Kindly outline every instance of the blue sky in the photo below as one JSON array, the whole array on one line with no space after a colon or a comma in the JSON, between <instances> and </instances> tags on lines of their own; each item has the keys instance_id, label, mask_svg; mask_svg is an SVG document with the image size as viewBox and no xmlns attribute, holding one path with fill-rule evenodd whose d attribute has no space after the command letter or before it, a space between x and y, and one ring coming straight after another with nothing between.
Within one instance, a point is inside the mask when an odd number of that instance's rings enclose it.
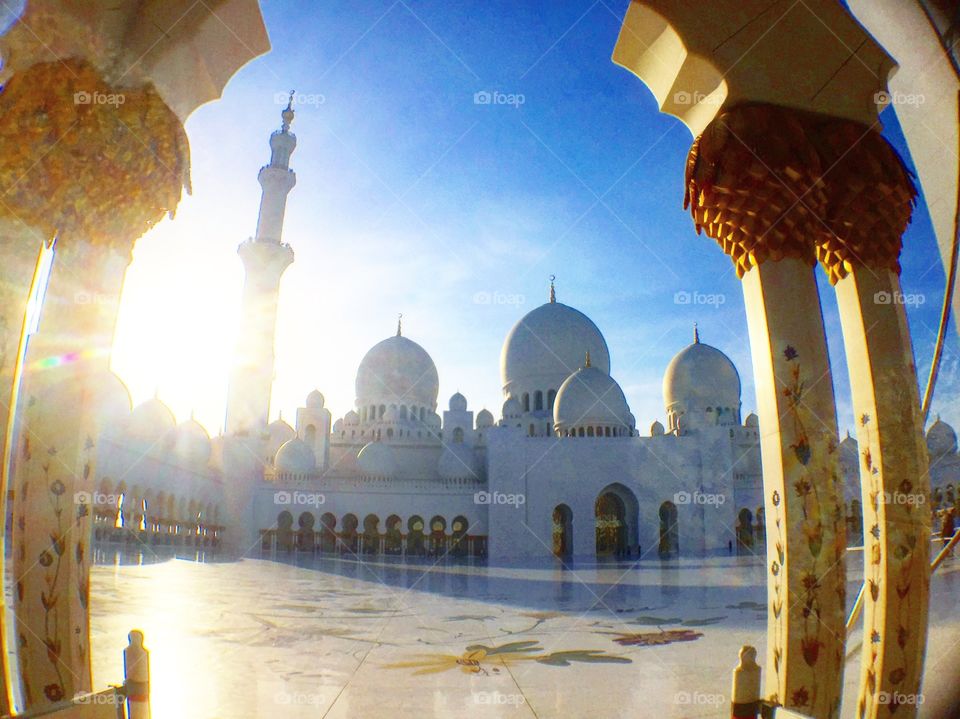
<instances>
[{"instance_id":1,"label":"blue sky","mask_svg":"<svg viewBox=\"0 0 960 719\"><path fill-rule=\"evenodd\" d=\"M185 200L175 222L165 222L139 241L126 285L113 365L139 402L157 392L183 420L192 412L215 434L221 426L232 338L236 328L242 273L235 247L255 230L259 200L258 169L269 160L268 135L279 125L278 95L295 88L302 97L294 127L300 142L291 162L299 180L289 199L284 238L297 254L282 283L273 410L290 419L308 391L319 387L337 417L352 407L355 370L366 349L395 331L397 314L403 312L405 334L427 348L439 366L441 407L459 389L475 411L485 406L500 416L499 354L504 337L520 316L546 300L550 274L556 274L558 299L587 313L603 331L610 346L613 376L621 383L641 430L664 415L660 379L671 357L690 342L696 321L703 340L725 351L741 370L744 414L755 407L741 288L728 260L711 240L697 236L682 204L684 163L692 138L681 122L660 113L646 86L610 60L627 2L557 2L547 14L538 2L369 2L269 0L261 3L274 50L239 71L221 100L197 110L186 124L192 146L194 195ZM925 300L908 310L923 382L932 356L944 278L926 211L921 204L905 239L903 289ZM853 425L833 291L820 277L842 429ZM952 422L960 419L950 400L960 387L956 335L950 333L935 410ZM522 96L522 104L475 104L477 92ZM905 148L891 109L883 115L887 135L902 152ZM677 304L696 293L710 304Z\"/></svg>"}]
</instances>

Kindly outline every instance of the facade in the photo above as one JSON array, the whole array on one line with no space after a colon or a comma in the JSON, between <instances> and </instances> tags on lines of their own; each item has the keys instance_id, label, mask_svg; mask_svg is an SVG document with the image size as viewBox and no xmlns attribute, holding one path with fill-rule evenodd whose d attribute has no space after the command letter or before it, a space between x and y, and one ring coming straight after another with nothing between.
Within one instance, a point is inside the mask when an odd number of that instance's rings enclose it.
<instances>
[{"instance_id":1,"label":"facade","mask_svg":"<svg viewBox=\"0 0 960 719\"><path fill-rule=\"evenodd\" d=\"M611 370L611 352L598 326L578 309L559 302L552 282L548 301L520 318L505 339L499 364L504 401L497 418L487 408L474 413L460 392L438 407L439 373L427 350L403 334L402 327L366 352L356 371L355 406L335 420L319 390L310 391L291 426L281 418L268 424L273 372L273 341L280 276L293 260L292 248L280 242L286 199L296 180L288 162L297 142L290 130L294 112L287 106L281 129L271 136L271 163L259 172L263 193L256 236L238 248L246 273L241 331L229 389L225 434L213 439L193 420L176 425L170 411L156 398L132 410L122 385L102 427L98 471L100 491L93 498L98 538L141 538L159 543L225 545L235 552L301 550L357 555L474 556L501 563L557 557L665 557L755 551L765 538L759 424L755 413L742 418L739 371L724 353L695 337L671 361L663 375L664 422L654 421L642 433ZM939 418L928 431L934 506L954 506L960 473L956 433ZM858 444L848 435L839 445L851 544L862 536Z\"/></svg>"}]
</instances>

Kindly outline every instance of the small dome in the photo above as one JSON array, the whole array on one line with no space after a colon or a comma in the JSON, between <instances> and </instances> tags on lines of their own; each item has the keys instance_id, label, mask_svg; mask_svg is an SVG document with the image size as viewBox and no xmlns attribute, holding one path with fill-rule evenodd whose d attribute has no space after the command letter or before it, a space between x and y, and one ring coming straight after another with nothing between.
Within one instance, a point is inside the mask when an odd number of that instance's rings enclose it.
<instances>
[{"instance_id":1,"label":"small dome","mask_svg":"<svg viewBox=\"0 0 960 719\"><path fill-rule=\"evenodd\" d=\"M332 430L333 433L338 433L342 431L344 426L343 419L338 419L333 423Z\"/></svg>"},{"instance_id":2,"label":"small dome","mask_svg":"<svg viewBox=\"0 0 960 719\"><path fill-rule=\"evenodd\" d=\"M683 413L715 411L730 409L739 414L741 391L741 382L737 371L731 360L720 350L703 343L696 337L694 342L678 353L669 364L663 379L663 390L665 406L668 412L679 410Z\"/></svg>"},{"instance_id":3,"label":"small dome","mask_svg":"<svg viewBox=\"0 0 960 719\"><path fill-rule=\"evenodd\" d=\"M275 469L280 472L296 474L308 474L314 472L316 465L316 460L312 449L304 442L298 438L294 437L283 444L277 452L274 462Z\"/></svg>"},{"instance_id":4,"label":"small dome","mask_svg":"<svg viewBox=\"0 0 960 719\"><path fill-rule=\"evenodd\" d=\"M126 424L126 431L128 435L138 440L154 442L176 428L176 422L174 416L170 409L158 399L154 398L139 405L132 411Z\"/></svg>"},{"instance_id":5,"label":"small dome","mask_svg":"<svg viewBox=\"0 0 960 719\"><path fill-rule=\"evenodd\" d=\"M361 449L357 456L357 461L361 472L365 475L375 477L391 477L395 474L396 468L395 456L392 448L380 442L370 442Z\"/></svg>"},{"instance_id":6,"label":"small dome","mask_svg":"<svg viewBox=\"0 0 960 719\"><path fill-rule=\"evenodd\" d=\"M663 424L656 420L651 426L650 431L650 436L663 436L665 433L665 429Z\"/></svg>"},{"instance_id":7,"label":"small dome","mask_svg":"<svg viewBox=\"0 0 960 719\"><path fill-rule=\"evenodd\" d=\"M324 396L320 391L315 389L307 395L305 403L306 407L310 409L322 409L325 404L325 400Z\"/></svg>"},{"instance_id":8,"label":"small dome","mask_svg":"<svg viewBox=\"0 0 960 719\"><path fill-rule=\"evenodd\" d=\"M353 410L349 410L346 414L343 419L345 426L353 426L359 424L360 418L357 412Z\"/></svg>"},{"instance_id":9,"label":"small dome","mask_svg":"<svg viewBox=\"0 0 960 719\"><path fill-rule=\"evenodd\" d=\"M479 475L477 463L473 451L463 443L446 446L438 462L438 472L443 479L478 479Z\"/></svg>"},{"instance_id":10,"label":"small dome","mask_svg":"<svg viewBox=\"0 0 960 719\"><path fill-rule=\"evenodd\" d=\"M491 412L483 408L476 416L476 428L491 427L494 423L494 418Z\"/></svg>"},{"instance_id":11,"label":"small dome","mask_svg":"<svg viewBox=\"0 0 960 719\"><path fill-rule=\"evenodd\" d=\"M191 419L176 427L174 438L174 455L180 460L191 466L204 465L209 461L211 453L211 444L209 436L205 429L195 420Z\"/></svg>"},{"instance_id":12,"label":"small dome","mask_svg":"<svg viewBox=\"0 0 960 719\"><path fill-rule=\"evenodd\" d=\"M126 386L114 372L108 372L106 377L94 387L94 403L97 429L101 434L105 432L112 432L123 427L129 421L132 404L130 395Z\"/></svg>"},{"instance_id":13,"label":"small dome","mask_svg":"<svg viewBox=\"0 0 960 719\"><path fill-rule=\"evenodd\" d=\"M504 392L511 396L517 396L525 392L545 391L557 387L581 365L585 352L590 352L594 366L606 373L610 371L609 351L604 337L593 321L577 309L552 301L532 310L517 322L506 337L501 354L501 376Z\"/></svg>"},{"instance_id":14,"label":"small dome","mask_svg":"<svg viewBox=\"0 0 960 719\"><path fill-rule=\"evenodd\" d=\"M437 369L430 355L418 344L399 334L381 341L368 351L359 365L356 380L356 396L358 406L386 404L412 404L436 409L439 384Z\"/></svg>"},{"instance_id":15,"label":"small dome","mask_svg":"<svg viewBox=\"0 0 960 719\"><path fill-rule=\"evenodd\" d=\"M278 419L268 425L267 430L268 437L267 446L267 452L266 456L273 457L282 445L296 435L295 431L285 420Z\"/></svg>"},{"instance_id":16,"label":"small dome","mask_svg":"<svg viewBox=\"0 0 960 719\"><path fill-rule=\"evenodd\" d=\"M759 428L759 419L756 413L751 412L746 418L744 422L744 427L755 428Z\"/></svg>"},{"instance_id":17,"label":"small dome","mask_svg":"<svg viewBox=\"0 0 960 719\"><path fill-rule=\"evenodd\" d=\"M957 435L951 426L941 420L938 416L935 422L931 425L926 434L926 441L928 449L931 455L936 456L940 456L956 452L957 448Z\"/></svg>"},{"instance_id":18,"label":"small dome","mask_svg":"<svg viewBox=\"0 0 960 719\"><path fill-rule=\"evenodd\" d=\"M522 408L519 402L515 398L511 397L505 401L502 407L502 419L515 419L522 416Z\"/></svg>"},{"instance_id":19,"label":"small dome","mask_svg":"<svg viewBox=\"0 0 960 719\"><path fill-rule=\"evenodd\" d=\"M449 404L449 410L461 412L467 410L467 400L460 392L456 392L453 396L450 397Z\"/></svg>"},{"instance_id":20,"label":"small dome","mask_svg":"<svg viewBox=\"0 0 960 719\"><path fill-rule=\"evenodd\" d=\"M555 401L554 418L556 429L561 432L579 427L611 426L621 428L631 428L632 416L621 388L611 376L600 369L590 366L579 370L568 377L560 387Z\"/></svg>"}]
</instances>

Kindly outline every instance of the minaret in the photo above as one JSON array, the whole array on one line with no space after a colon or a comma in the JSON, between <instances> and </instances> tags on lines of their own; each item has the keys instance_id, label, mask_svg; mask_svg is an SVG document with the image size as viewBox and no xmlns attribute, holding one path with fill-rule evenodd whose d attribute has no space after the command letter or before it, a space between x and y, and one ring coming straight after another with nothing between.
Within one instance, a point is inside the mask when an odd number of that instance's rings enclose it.
<instances>
[{"instance_id":1,"label":"minaret","mask_svg":"<svg viewBox=\"0 0 960 719\"><path fill-rule=\"evenodd\" d=\"M295 259L290 245L280 243L287 196L296 183L296 175L289 167L289 160L296 146L296 136L289 130L294 117L292 92L290 101L282 114L282 127L270 137L271 162L260 170L258 177L262 192L256 236L242 243L237 250L245 269L241 324L227 397L226 430L228 434L247 433L265 428L268 421L274 371L274 344L280 279L284 271Z\"/></svg>"}]
</instances>

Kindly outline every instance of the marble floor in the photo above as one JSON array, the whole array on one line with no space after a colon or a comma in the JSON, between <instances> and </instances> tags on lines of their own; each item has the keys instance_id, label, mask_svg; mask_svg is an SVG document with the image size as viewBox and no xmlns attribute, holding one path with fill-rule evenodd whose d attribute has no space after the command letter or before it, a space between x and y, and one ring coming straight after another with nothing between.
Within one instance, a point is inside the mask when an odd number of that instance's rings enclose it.
<instances>
[{"instance_id":1,"label":"marble floor","mask_svg":"<svg viewBox=\"0 0 960 719\"><path fill-rule=\"evenodd\" d=\"M151 652L153 719L214 719L328 717L529 717L566 719L584 717L729 717L730 674L741 644L765 647L764 568L757 558L722 558L577 567L566 571L551 566L516 568L311 558L302 562L248 559L232 562L105 556L92 573L92 637L96 687L122 682L122 651L129 628L142 628ZM957 558L935 576L928 675L936 676L960 639L956 597L960 596L960 562ZM846 674L845 717L855 703L859 653L853 652ZM852 551L850 573L855 576L859 554ZM849 649L859 646L859 635L853 635Z\"/></svg>"}]
</instances>

